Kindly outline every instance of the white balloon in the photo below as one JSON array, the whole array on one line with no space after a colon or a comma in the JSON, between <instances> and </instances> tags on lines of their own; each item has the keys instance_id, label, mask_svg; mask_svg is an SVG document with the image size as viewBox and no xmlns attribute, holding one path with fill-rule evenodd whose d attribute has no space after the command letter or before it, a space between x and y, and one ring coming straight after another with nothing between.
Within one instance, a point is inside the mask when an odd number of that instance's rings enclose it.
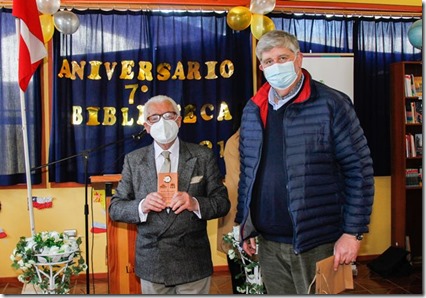
<instances>
[{"instance_id":1,"label":"white balloon","mask_svg":"<svg viewBox=\"0 0 426 298\"><path fill-rule=\"evenodd\" d=\"M60 0L36 0L37 6L39 11L43 14L48 14L52 15L58 11L60 7Z\"/></svg>"},{"instance_id":2,"label":"white balloon","mask_svg":"<svg viewBox=\"0 0 426 298\"><path fill-rule=\"evenodd\" d=\"M274 10L276 4L276 0L251 0L250 7L250 11L255 14L266 14Z\"/></svg>"},{"instance_id":3,"label":"white balloon","mask_svg":"<svg viewBox=\"0 0 426 298\"><path fill-rule=\"evenodd\" d=\"M62 33L67 34L72 34L78 30L80 23L79 19L77 15L70 11L59 11L53 15L55 28Z\"/></svg>"}]
</instances>

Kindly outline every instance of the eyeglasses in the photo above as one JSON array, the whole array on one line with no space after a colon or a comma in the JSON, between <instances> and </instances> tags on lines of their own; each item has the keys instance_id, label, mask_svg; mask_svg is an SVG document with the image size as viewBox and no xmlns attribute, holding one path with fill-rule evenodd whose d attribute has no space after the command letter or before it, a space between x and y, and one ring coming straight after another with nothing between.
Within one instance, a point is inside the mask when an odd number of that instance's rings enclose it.
<instances>
[{"instance_id":1,"label":"eyeglasses","mask_svg":"<svg viewBox=\"0 0 426 298\"><path fill-rule=\"evenodd\" d=\"M160 121L161 117L165 120L176 120L178 116L176 112L166 112L162 114L154 114L148 117L147 116L147 120L151 123L155 123L159 121Z\"/></svg>"},{"instance_id":2,"label":"eyeglasses","mask_svg":"<svg viewBox=\"0 0 426 298\"><path fill-rule=\"evenodd\" d=\"M261 62L261 63L265 68L272 65L276 63L280 63L281 64L291 60L290 56L286 54L285 55L281 55L275 58L269 58L262 61ZM295 59L294 57L293 62L297 57L297 53L298 55L297 51L295 54Z\"/></svg>"}]
</instances>

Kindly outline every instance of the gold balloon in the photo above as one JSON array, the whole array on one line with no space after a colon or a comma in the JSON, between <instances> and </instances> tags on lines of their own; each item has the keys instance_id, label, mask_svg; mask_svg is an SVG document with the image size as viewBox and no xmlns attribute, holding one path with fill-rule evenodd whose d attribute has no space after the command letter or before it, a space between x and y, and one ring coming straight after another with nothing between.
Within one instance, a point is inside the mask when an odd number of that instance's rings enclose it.
<instances>
[{"instance_id":1,"label":"gold balloon","mask_svg":"<svg viewBox=\"0 0 426 298\"><path fill-rule=\"evenodd\" d=\"M253 14L252 16L251 27L251 31L254 37L259 40L263 34L264 35L266 33L275 29L275 25L272 20L268 17L263 15L257 14Z\"/></svg>"},{"instance_id":2,"label":"gold balloon","mask_svg":"<svg viewBox=\"0 0 426 298\"><path fill-rule=\"evenodd\" d=\"M246 29L250 24L251 22L252 14L248 8L241 6L237 6L235 7L231 8L227 15L227 23L231 29L239 31Z\"/></svg>"},{"instance_id":3,"label":"gold balloon","mask_svg":"<svg viewBox=\"0 0 426 298\"><path fill-rule=\"evenodd\" d=\"M47 43L53 36L55 28L54 25L53 16L48 14L43 14L39 16L40 18L40 20L44 42Z\"/></svg>"}]
</instances>

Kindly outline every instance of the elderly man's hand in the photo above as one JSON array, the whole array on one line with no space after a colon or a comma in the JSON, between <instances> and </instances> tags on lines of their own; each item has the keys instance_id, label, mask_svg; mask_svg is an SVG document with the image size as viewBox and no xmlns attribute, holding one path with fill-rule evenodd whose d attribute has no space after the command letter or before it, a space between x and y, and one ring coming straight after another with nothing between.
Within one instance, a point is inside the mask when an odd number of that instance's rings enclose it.
<instances>
[{"instance_id":1,"label":"elderly man's hand","mask_svg":"<svg viewBox=\"0 0 426 298\"><path fill-rule=\"evenodd\" d=\"M166 208L166 205L161 195L157 192L153 192L149 194L148 194L145 198L141 205L142 205L142 212L144 213L148 213L152 211L156 212L160 212Z\"/></svg>"},{"instance_id":2,"label":"elderly man's hand","mask_svg":"<svg viewBox=\"0 0 426 298\"><path fill-rule=\"evenodd\" d=\"M197 200L196 200L186 192L179 192L175 193L171 200L170 207L174 212L176 214L178 214L185 210L191 211L191 212L200 210L199 209L199 205Z\"/></svg>"}]
</instances>

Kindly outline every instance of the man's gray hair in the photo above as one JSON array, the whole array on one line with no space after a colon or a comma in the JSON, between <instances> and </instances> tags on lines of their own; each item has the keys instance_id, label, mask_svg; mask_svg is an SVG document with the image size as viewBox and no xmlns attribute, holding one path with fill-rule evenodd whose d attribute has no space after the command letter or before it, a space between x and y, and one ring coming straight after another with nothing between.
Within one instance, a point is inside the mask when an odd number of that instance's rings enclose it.
<instances>
[{"instance_id":1,"label":"man's gray hair","mask_svg":"<svg viewBox=\"0 0 426 298\"><path fill-rule=\"evenodd\" d=\"M148 111L151 104L154 103L158 103L166 101L170 102L172 104L174 111L179 117L180 115L180 110L177 104L172 98L165 95L159 95L152 97L145 103L144 107L144 111L143 115L145 123L147 120L147 111Z\"/></svg>"},{"instance_id":2,"label":"man's gray hair","mask_svg":"<svg viewBox=\"0 0 426 298\"><path fill-rule=\"evenodd\" d=\"M290 50L294 53L296 53L300 51L299 43L296 37L291 34L281 30L273 30L264 34L259 40L257 44L256 51L256 55L260 62L262 62L261 58L263 53L269 51L274 48L279 47L286 48Z\"/></svg>"}]
</instances>

